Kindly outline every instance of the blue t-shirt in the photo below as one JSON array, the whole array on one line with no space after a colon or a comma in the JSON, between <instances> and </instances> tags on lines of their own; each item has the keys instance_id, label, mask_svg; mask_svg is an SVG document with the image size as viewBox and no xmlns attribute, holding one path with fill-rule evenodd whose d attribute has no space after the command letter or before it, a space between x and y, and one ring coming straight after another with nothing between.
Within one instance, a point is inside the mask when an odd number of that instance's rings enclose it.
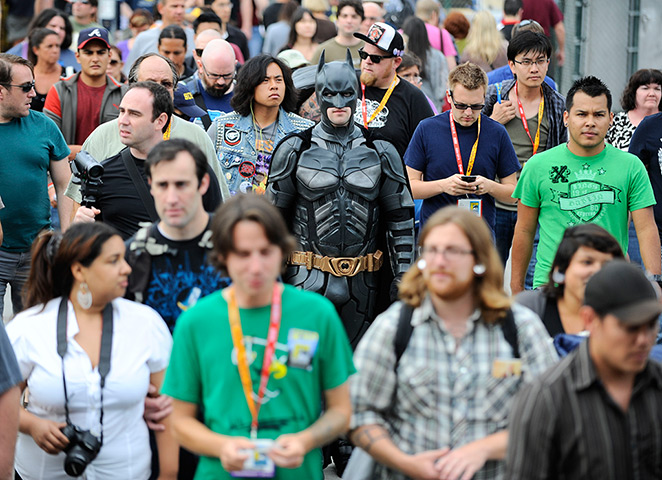
<instances>
[{"instance_id":1,"label":"blue t-shirt","mask_svg":"<svg viewBox=\"0 0 662 480\"><path fill-rule=\"evenodd\" d=\"M423 173L423 181L430 181L443 179L459 173L454 151L449 119L450 111L424 120L417 127L404 157L405 165ZM470 175L480 175L489 179L504 178L519 171L521 167L507 132L501 124L481 114L481 130L474 164ZM444 206L456 205L459 198L482 198L482 216L493 231L495 223L495 199L490 195L479 195L457 196L446 194L440 194L424 200L420 216L421 229L427 218ZM471 127L464 127L456 123L458 138L464 171L466 175L470 153L477 136L477 121Z\"/></svg>"},{"instance_id":2,"label":"blue t-shirt","mask_svg":"<svg viewBox=\"0 0 662 480\"><path fill-rule=\"evenodd\" d=\"M207 93L199 80L197 80L198 84L198 88L202 95L211 121L213 121L222 114L232 112L234 109L230 106L230 101L233 96L234 92L227 93L221 98L212 96Z\"/></svg>"},{"instance_id":3,"label":"blue t-shirt","mask_svg":"<svg viewBox=\"0 0 662 480\"><path fill-rule=\"evenodd\" d=\"M6 123L0 123L0 134L2 153L0 157L0 193L6 208L0 210L0 220L4 234L4 239L0 249L7 252L27 252L38 233L42 230L50 227L51 206L47 190L48 186L48 173L51 161L58 161L68 156L70 152L61 132L53 121L40 112L30 111L28 116L14 119Z\"/></svg>"}]
</instances>

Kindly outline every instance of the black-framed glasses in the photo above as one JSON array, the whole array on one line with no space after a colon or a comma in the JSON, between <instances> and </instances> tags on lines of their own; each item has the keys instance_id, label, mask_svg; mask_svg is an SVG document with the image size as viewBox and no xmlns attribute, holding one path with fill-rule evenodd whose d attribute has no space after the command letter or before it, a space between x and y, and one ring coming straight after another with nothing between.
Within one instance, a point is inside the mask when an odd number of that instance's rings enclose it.
<instances>
[{"instance_id":1,"label":"black-framed glasses","mask_svg":"<svg viewBox=\"0 0 662 480\"><path fill-rule=\"evenodd\" d=\"M204 50L205 49L199 48L194 49L194 50L198 58L199 56L199 59L202 55Z\"/></svg>"},{"instance_id":2,"label":"black-framed glasses","mask_svg":"<svg viewBox=\"0 0 662 480\"><path fill-rule=\"evenodd\" d=\"M115 65L119 64L120 60L115 59L111 59L109 63L110 63L111 66L115 66Z\"/></svg>"},{"instance_id":3,"label":"black-framed glasses","mask_svg":"<svg viewBox=\"0 0 662 480\"><path fill-rule=\"evenodd\" d=\"M453 96L453 92L449 91L450 96L453 104L458 110L463 111L464 111L470 108L473 111L480 111L484 108L485 104L471 104L457 103L454 98Z\"/></svg>"},{"instance_id":4,"label":"black-framed glasses","mask_svg":"<svg viewBox=\"0 0 662 480\"><path fill-rule=\"evenodd\" d=\"M472 255L476 252L470 249L463 249L459 247L455 246L449 246L443 249L432 246L428 247L421 247L421 256L428 259L434 259L437 255L441 255L448 261L456 261L465 256Z\"/></svg>"},{"instance_id":5,"label":"black-framed glasses","mask_svg":"<svg viewBox=\"0 0 662 480\"><path fill-rule=\"evenodd\" d=\"M513 62L517 64L523 65L525 67L530 67L534 64L535 64L539 67L541 67L550 62L550 58L541 58L536 60L526 59L526 58L521 61L520 61L513 59Z\"/></svg>"},{"instance_id":6,"label":"black-framed glasses","mask_svg":"<svg viewBox=\"0 0 662 480\"><path fill-rule=\"evenodd\" d=\"M383 56L381 55L369 54L364 51L362 47L361 49L357 50L359 55L362 60L367 60L365 59L370 58L371 62L378 64L383 60L381 59L387 59L394 58L394 55L387 55Z\"/></svg>"},{"instance_id":7,"label":"black-framed glasses","mask_svg":"<svg viewBox=\"0 0 662 480\"><path fill-rule=\"evenodd\" d=\"M21 89L23 93L29 93L35 87L35 83L33 80L32 82L18 85L10 84L2 84L3 86L8 87L14 87L19 88Z\"/></svg>"},{"instance_id":8,"label":"black-framed glasses","mask_svg":"<svg viewBox=\"0 0 662 480\"><path fill-rule=\"evenodd\" d=\"M235 76L235 71L232 72L227 74L213 74L208 72L203 62L201 61L204 73L209 77L215 80L217 80L222 78L225 82L229 82L233 80Z\"/></svg>"}]
</instances>

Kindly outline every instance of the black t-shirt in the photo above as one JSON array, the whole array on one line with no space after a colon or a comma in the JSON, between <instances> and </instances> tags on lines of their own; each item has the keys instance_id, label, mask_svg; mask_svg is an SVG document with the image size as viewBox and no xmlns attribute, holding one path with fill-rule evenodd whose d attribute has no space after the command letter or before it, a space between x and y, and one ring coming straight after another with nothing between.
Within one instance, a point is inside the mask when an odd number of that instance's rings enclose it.
<instances>
[{"instance_id":1,"label":"black t-shirt","mask_svg":"<svg viewBox=\"0 0 662 480\"><path fill-rule=\"evenodd\" d=\"M171 331L173 330L177 319L181 313L194 305L200 298L229 285L230 279L222 276L207 260L208 250L198 245L204 233L190 240L182 241L168 240L156 227L152 232L157 244L162 245L168 245L168 251L162 255L152 256L150 277L143 301L147 305L156 310L163 318Z\"/></svg>"},{"instance_id":2,"label":"black t-shirt","mask_svg":"<svg viewBox=\"0 0 662 480\"><path fill-rule=\"evenodd\" d=\"M369 130L377 130L380 137L390 141L396 148L402 159L416 128L421 120L433 116L433 112L427 99L420 89L401 79L394 89L385 106L369 125ZM367 87L365 93L367 101L367 119L377 109L387 90L374 87ZM354 119L357 124L363 126L362 97L358 98Z\"/></svg>"},{"instance_id":3,"label":"black t-shirt","mask_svg":"<svg viewBox=\"0 0 662 480\"><path fill-rule=\"evenodd\" d=\"M117 229L124 241L129 238L139 229L141 223L148 223L152 221L130 176L122 160L120 153L103 161L104 171L100 196L97 206L101 212L97 219L106 223ZM203 197L203 204L206 211L213 212L221 203L220 188L216 177L208 164L207 168L210 178L210 187ZM145 160L138 159L131 155L145 185L149 189L145 168Z\"/></svg>"}]
</instances>

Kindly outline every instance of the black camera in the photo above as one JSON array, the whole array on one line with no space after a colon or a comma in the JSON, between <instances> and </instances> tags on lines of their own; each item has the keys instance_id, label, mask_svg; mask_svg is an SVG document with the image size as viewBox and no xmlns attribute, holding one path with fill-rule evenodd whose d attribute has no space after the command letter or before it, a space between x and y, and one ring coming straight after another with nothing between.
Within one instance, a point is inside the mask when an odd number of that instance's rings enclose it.
<instances>
[{"instance_id":1,"label":"black camera","mask_svg":"<svg viewBox=\"0 0 662 480\"><path fill-rule=\"evenodd\" d=\"M77 477L83 474L88 464L94 460L99 452L101 447L101 441L88 430L83 430L73 424L69 424L60 431L68 438L69 443L64 450L66 454L64 465L65 472L70 476Z\"/></svg>"},{"instance_id":2,"label":"black camera","mask_svg":"<svg viewBox=\"0 0 662 480\"><path fill-rule=\"evenodd\" d=\"M71 169L74 176L73 184L81 185L81 190L82 198L81 205L88 207L95 205L99 198L102 182L101 178L104 172L104 167L93 157L86 151L80 151L71 163Z\"/></svg>"}]
</instances>

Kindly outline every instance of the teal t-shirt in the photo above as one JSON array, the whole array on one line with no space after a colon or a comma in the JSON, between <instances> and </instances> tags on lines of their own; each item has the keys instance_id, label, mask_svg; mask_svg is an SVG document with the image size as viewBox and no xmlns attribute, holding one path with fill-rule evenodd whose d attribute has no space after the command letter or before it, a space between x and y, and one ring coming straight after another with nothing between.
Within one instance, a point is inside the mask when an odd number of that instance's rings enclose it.
<instances>
[{"instance_id":1,"label":"teal t-shirt","mask_svg":"<svg viewBox=\"0 0 662 480\"><path fill-rule=\"evenodd\" d=\"M50 161L58 161L68 156L70 151L60 131L54 122L40 112L30 111L28 116L14 119L6 123L0 123L0 147L3 151L0 155L0 194L5 205L5 209L0 209L0 220L4 234L1 250L14 253L29 251L33 241L40 231L50 227L50 203L48 195L48 174Z\"/></svg>"},{"instance_id":2,"label":"teal t-shirt","mask_svg":"<svg viewBox=\"0 0 662 480\"><path fill-rule=\"evenodd\" d=\"M320 416L323 391L340 386L355 372L350 345L343 326L332 303L320 295L286 285L283 292L281 325L264 402L259 413L258 437L274 439L283 434L299 432L313 424ZM180 316L174 331L174 344L162 392L179 400L204 406L204 424L213 431L225 435L250 437L251 415L244 395L238 370L228 317L228 306L220 290L204 298ZM257 392L270 318L271 306L251 309L240 309L240 317L253 385L253 391ZM301 467L297 469L276 469L276 478L282 480L323 479L321 451L317 449L307 454ZM201 457L194 479L227 479L232 478L224 471L218 458ZM310 356L309 366L303 366L306 355Z\"/></svg>"},{"instance_id":3,"label":"teal t-shirt","mask_svg":"<svg viewBox=\"0 0 662 480\"><path fill-rule=\"evenodd\" d=\"M602 152L592 157L583 157L575 155L563 144L534 156L525 164L512 197L520 199L525 206L539 209L540 242L538 246L533 287L537 287L547 282L551 265L564 232L567 227L585 223L594 223L600 225L612 234L626 253L628 246L628 212L651 206L656 203L649 178L642 162L635 156L617 149L608 144Z\"/></svg>"}]
</instances>

